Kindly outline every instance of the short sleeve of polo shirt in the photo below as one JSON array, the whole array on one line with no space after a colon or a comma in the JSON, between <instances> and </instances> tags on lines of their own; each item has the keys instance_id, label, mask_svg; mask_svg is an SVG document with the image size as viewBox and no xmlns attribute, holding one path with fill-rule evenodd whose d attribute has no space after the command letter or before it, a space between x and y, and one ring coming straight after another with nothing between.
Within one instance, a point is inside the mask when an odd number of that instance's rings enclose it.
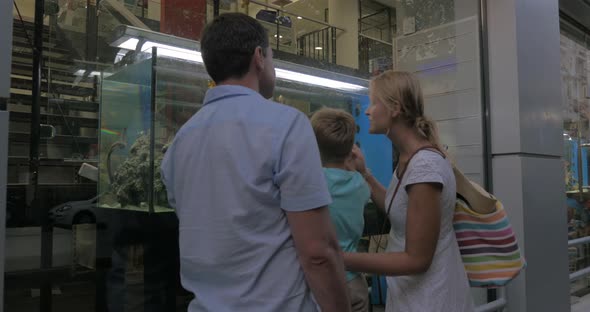
<instances>
[{"instance_id":1,"label":"short sleeve of polo shirt","mask_svg":"<svg viewBox=\"0 0 590 312\"><path fill-rule=\"evenodd\" d=\"M281 206L282 210L294 212L310 210L328 205L332 202L327 186L324 175L316 139L309 120L303 114L298 112L290 124L285 125L286 130L280 137L277 143L276 160L274 179L279 189Z\"/></svg>"}]
</instances>

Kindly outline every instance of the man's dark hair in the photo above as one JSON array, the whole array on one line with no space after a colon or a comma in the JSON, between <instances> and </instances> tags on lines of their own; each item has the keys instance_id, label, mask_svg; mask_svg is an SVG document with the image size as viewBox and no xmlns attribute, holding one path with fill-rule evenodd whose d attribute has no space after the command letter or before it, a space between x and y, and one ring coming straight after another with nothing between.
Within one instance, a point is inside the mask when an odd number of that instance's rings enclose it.
<instances>
[{"instance_id":1,"label":"man's dark hair","mask_svg":"<svg viewBox=\"0 0 590 312\"><path fill-rule=\"evenodd\" d=\"M263 53L269 45L268 34L266 29L257 21L253 18L247 15L239 13L226 13L215 18L211 23L206 26L201 39L201 49L202 55L207 71L213 80L217 83L221 82L230 78L242 78L248 71L255 49L259 46L263 49Z\"/></svg>"}]
</instances>

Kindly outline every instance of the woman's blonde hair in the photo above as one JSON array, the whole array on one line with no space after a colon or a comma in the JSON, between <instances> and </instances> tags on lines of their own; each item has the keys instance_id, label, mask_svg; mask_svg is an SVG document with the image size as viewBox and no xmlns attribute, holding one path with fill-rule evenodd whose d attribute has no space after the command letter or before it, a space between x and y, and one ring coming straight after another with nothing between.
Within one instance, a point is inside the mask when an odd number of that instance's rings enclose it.
<instances>
[{"instance_id":1,"label":"woman's blonde hair","mask_svg":"<svg viewBox=\"0 0 590 312\"><path fill-rule=\"evenodd\" d=\"M440 151L445 152L439 141L438 131L435 123L424 114L424 103L423 94L418 79L412 74L407 72L395 71L389 70L372 79L371 84L371 88L372 96L379 100L387 107L393 110L396 103L400 106L401 118L407 125L416 129L419 135L428 140L433 146L437 147Z\"/></svg>"}]
</instances>

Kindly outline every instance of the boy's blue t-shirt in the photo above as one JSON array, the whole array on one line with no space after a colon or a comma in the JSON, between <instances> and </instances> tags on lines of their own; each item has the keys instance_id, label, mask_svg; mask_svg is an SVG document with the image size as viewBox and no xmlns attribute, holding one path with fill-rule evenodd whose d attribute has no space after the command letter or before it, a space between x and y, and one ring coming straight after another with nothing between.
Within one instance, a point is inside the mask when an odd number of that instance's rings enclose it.
<instances>
[{"instance_id":1,"label":"boy's blue t-shirt","mask_svg":"<svg viewBox=\"0 0 590 312\"><path fill-rule=\"evenodd\" d=\"M369 187L360 173L336 168L324 168L324 171L329 191L333 201L329 208L331 219L336 231L340 247L345 252L357 252L357 247L363 232L364 226L364 206L369 201L370 195L370 191ZM353 272L347 272L347 280L349 281L357 277L359 273Z\"/></svg>"}]
</instances>

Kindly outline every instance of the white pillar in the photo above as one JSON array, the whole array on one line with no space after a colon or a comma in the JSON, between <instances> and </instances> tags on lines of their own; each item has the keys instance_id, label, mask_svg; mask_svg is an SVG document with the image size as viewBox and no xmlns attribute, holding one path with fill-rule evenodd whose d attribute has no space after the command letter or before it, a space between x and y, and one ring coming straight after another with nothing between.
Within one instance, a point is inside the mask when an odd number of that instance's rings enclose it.
<instances>
[{"instance_id":1,"label":"white pillar","mask_svg":"<svg viewBox=\"0 0 590 312\"><path fill-rule=\"evenodd\" d=\"M489 0L487 4L490 102L492 166L494 192L504 203L528 263L527 269L507 287L508 310L521 312L570 311L567 244L567 230L564 176L562 159L563 147L562 136L563 126L560 81L560 45L558 0Z\"/></svg>"},{"instance_id":2,"label":"white pillar","mask_svg":"<svg viewBox=\"0 0 590 312\"><path fill-rule=\"evenodd\" d=\"M347 31L337 31L336 49L337 57L337 64L357 69L359 65L358 42L358 34L359 4L358 0L329 0L328 8L329 16L329 24L345 29Z\"/></svg>"}]
</instances>

